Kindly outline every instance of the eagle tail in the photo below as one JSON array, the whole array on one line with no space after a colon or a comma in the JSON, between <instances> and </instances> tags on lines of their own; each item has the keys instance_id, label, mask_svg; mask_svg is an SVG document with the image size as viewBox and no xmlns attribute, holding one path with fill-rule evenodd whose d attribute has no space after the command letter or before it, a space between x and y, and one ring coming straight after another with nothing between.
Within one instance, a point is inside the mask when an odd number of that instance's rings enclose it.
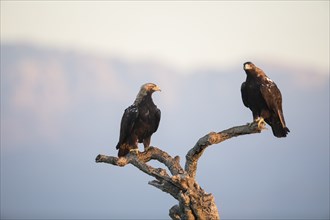
<instances>
[{"instance_id":1,"label":"eagle tail","mask_svg":"<svg viewBox=\"0 0 330 220\"><path fill-rule=\"evenodd\" d=\"M290 131L286 126L282 124L280 119L277 117L273 117L271 126L272 130L273 133L275 137L281 138L282 137L286 137L287 135Z\"/></svg>"}]
</instances>

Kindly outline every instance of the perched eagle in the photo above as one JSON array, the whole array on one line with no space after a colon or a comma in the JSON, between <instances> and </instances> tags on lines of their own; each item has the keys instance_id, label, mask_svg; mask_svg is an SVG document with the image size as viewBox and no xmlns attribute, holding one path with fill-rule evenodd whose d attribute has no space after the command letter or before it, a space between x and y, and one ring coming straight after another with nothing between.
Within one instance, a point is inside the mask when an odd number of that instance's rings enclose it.
<instances>
[{"instance_id":1,"label":"perched eagle","mask_svg":"<svg viewBox=\"0 0 330 220\"><path fill-rule=\"evenodd\" d=\"M289 130L286 126L282 109L282 98L281 93L276 84L259 68L250 62L246 62L243 66L247 76L246 80L241 86L241 94L244 105L249 108L252 112L254 121L255 120L263 119L267 124L271 126L274 136L279 137L286 137L289 131Z\"/></svg>"},{"instance_id":2,"label":"perched eagle","mask_svg":"<svg viewBox=\"0 0 330 220\"><path fill-rule=\"evenodd\" d=\"M152 83L147 83L142 85L140 90L136 98L134 103L125 110L121 120L121 124L119 141L116 147L119 151L118 152L118 157L122 157L129 153L131 150L138 151L138 143L143 143L145 149L149 147L152 134L157 131L159 124L161 115L160 111L154 103L152 99L152 93L156 91L161 91L159 87Z\"/></svg>"}]
</instances>

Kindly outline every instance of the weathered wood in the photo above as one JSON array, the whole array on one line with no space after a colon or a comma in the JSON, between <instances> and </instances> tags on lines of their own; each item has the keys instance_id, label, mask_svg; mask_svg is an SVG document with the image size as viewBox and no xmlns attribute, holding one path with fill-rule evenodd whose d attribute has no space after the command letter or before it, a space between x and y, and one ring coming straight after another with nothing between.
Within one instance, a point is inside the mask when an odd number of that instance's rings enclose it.
<instances>
[{"instance_id":1,"label":"weathered wood","mask_svg":"<svg viewBox=\"0 0 330 220\"><path fill-rule=\"evenodd\" d=\"M217 144L233 137L250 134L259 133L265 128L265 123L262 121L255 121L249 124L238 126L227 129L217 133L215 132L211 132L199 139L195 145L192 149L187 152L186 159L185 170L191 177L195 178L197 167L198 160L202 155L205 149L213 144Z\"/></svg>"},{"instance_id":2,"label":"weathered wood","mask_svg":"<svg viewBox=\"0 0 330 220\"><path fill-rule=\"evenodd\" d=\"M111 156L101 155L101 154L96 157L96 162L98 163L102 162L104 163L108 163L117 166L124 166L130 163L138 163L135 161L141 161L139 162L145 163L149 162L151 160L157 160L161 163L162 163L166 166L167 166L172 175L175 175L180 173L184 173L184 171L181 166L180 164L180 160L179 156L172 158L169 154L164 151L163 151L158 148L150 146L147 150L143 152L139 152L136 156L136 154L129 153L126 157L119 157L121 158Z\"/></svg>"},{"instance_id":3,"label":"weathered wood","mask_svg":"<svg viewBox=\"0 0 330 220\"><path fill-rule=\"evenodd\" d=\"M197 168L198 160L202 155L205 149L211 145L220 143L230 138L248 134L259 133L264 129L265 124L257 121L250 124L235 127L216 133L217 132L212 132L199 139L193 148L187 152L186 158L185 169L182 168L180 164L180 158L177 156L173 158L167 153L156 147L150 147L143 152L136 154L130 153L124 157L117 158L117 157L102 155L98 155L95 159L97 163L106 163L122 167L128 164L131 164L143 172L155 178L155 180L149 182L149 184L171 195L178 200L179 204L172 207L169 211L169 216L174 220L216 220L220 219L217 207L213 195L205 192L198 184L195 179ZM155 168L147 164L151 160L156 160L165 165L171 173L169 174L165 169L159 168Z\"/></svg>"}]
</instances>

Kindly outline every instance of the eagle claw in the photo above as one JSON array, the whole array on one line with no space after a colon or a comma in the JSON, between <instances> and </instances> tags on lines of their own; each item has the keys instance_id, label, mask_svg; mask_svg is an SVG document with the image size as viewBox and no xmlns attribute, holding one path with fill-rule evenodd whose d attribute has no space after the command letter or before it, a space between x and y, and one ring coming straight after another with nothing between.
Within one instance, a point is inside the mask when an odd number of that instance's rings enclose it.
<instances>
[{"instance_id":1,"label":"eagle claw","mask_svg":"<svg viewBox=\"0 0 330 220\"><path fill-rule=\"evenodd\" d=\"M130 149L130 153L133 154L138 155L139 154L139 150L137 149Z\"/></svg>"},{"instance_id":2,"label":"eagle claw","mask_svg":"<svg viewBox=\"0 0 330 220\"><path fill-rule=\"evenodd\" d=\"M263 129L267 129L265 128L266 124L266 123L262 117L259 117L254 121L258 123L258 127L261 131Z\"/></svg>"}]
</instances>

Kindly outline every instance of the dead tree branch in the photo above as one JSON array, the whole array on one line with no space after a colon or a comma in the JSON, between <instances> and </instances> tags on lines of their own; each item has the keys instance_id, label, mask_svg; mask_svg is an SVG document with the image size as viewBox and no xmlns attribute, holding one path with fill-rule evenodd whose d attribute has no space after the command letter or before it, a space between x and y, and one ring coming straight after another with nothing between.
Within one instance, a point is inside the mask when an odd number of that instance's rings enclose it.
<instances>
[{"instance_id":1,"label":"dead tree branch","mask_svg":"<svg viewBox=\"0 0 330 220\"><path fill-rule=\"evenodd\" d=\"M265 124L264 123L259 125L258 122L253 122L253 123L245 125L233 127L223 131L217 133L215 132L211 132L208 134L199 139L198 141L192 149L187 152L186 159L185 170L188 174L190 176L194 178L195 178L197 167L198 160L202 155L205 149L211 145L220 143L230 138L249 134L260 133L262 129L264 129Z\"/></svg>"},{"instance_id":2,"label":"dead tree branch","mask_svg":"<svg viewBox=\"0 0 330 220\"><path fill-rule=\"evenodd\" d=\"M205 149L213 144L217 144L228 139L242 135L257 133L260 133L264 126L264 125L254 121L253 123L245 125L233 127L229 129L216 133L217 132L212 132L199 139L193 148L187 152L186 158L185 169L181 168L179 155L173 158L167 153L155 147L150 147L143 152L139 152L138 154L129 154L124 157L119 158L111 156L99 155L95 158L97 163L106 163L122 167L128 164L131 164L143 172L155 178L155 180L149 182L149 184L171 195L180 202L179 204L172 207L169 211L169 215L172 219L179 220L186 220L209 219L215 220L220 219L213 195L205 192L198 184L195 179L197 168L198 159L201 157ZM165 169L159 168L155 168L147 164L150 160L156 160L165 165L169 170L171 175L169 175Z\"/></svg>"}]
</instances>

